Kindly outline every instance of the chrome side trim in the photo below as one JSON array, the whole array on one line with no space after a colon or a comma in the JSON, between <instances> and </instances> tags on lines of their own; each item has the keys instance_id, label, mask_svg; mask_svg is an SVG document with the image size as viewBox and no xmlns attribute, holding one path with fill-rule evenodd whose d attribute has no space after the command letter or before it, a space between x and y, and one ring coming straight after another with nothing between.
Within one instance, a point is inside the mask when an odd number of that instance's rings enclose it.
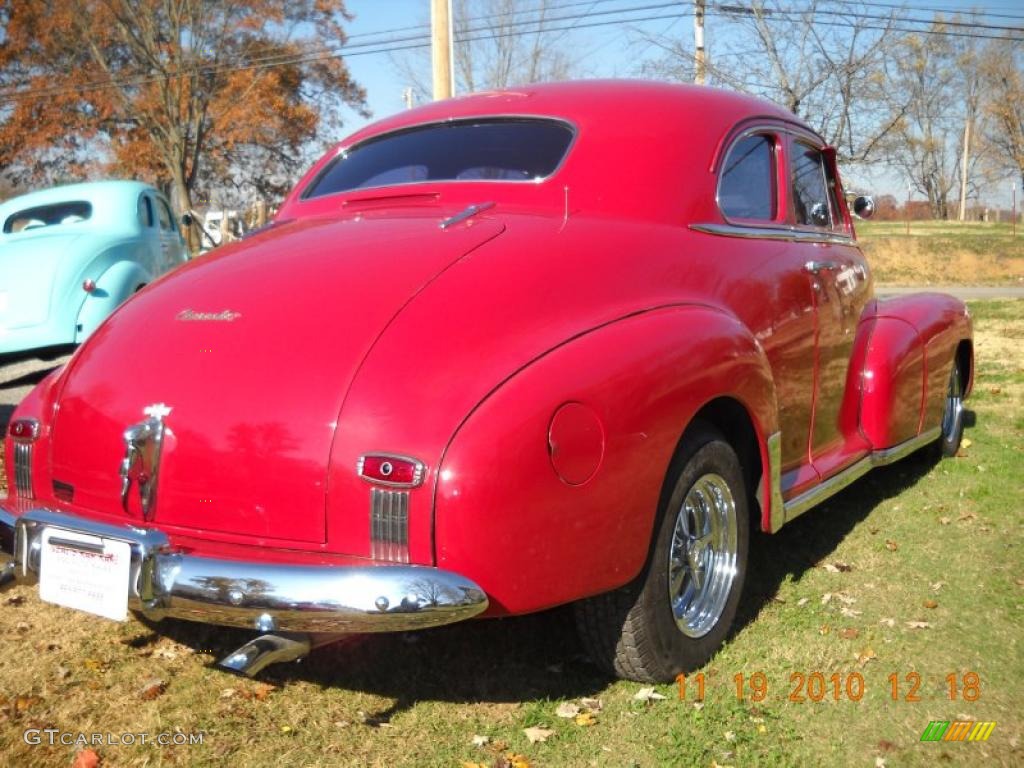
<instances>
[{"instance_id":1,"label":"chrome side trim","mask_svg":"<svg viewBox=\"0 0 1024 768\"><path fill-rule=\"evenodd\" d=\"M785 522L785 504L782 496L781 481L781 432L777 431L768 437L767 444L768 465L767 469L770 491L769 502L769 532L774 533L778 531Z\"/></svg>"},{"instance_id":2,"label":"chrome side trim","mask_svg":"<svg viewBox=\"0 0 1024 768\"><path fill-rule=\"evenodd\" d=\"M874 451L834 476L785 503L785 523L790 521L844 489L872 469L881 466L893 463L938 439L940 435L940 428L936 427L891 448Z\"/></svg>"},{"instance_id":3,"label":"chrome side trim","mask_svg":"<svg viewBox=\"0 0 1024 768\"><path fill-rule=\"evenodd\" d=\"M494 201L490 201L481 203L472 204L458 213L440 222L439 226L443 230L462 222L472 217L481 212L489 209L495 206Z\"/></svg>"},{"instance_id":4,"label":"chrome side trim","mask_svg":"<svg viewBox=\"0 0 1024 768\"><path fill-rule=\"evenodd\" d=\"M42 535L47 526L129 542L131 549L129 607L154 622L169 616L204 623L254 629L263 632L350 633L403 631L436 626L466 620L486 610L489 601L480 586L460 575L428 566L387 564L345 565L298 565L199 557L175 551L164 533L159 530L101 523L42 508L32 509L17 517L0 504L0 543L8 541L13 527L13 545L5 544L0 555L0 584L33 583L38 580Z\"/></svg>"},{"instance_id":5,"label":"chrome side trim","mask_svg":"<svg viewBox=\"0 0 1024 768\"><path fill-rule=\"evenodd\" d=\"M14 453L13 459L16 497L26 499L31 499L35 497L32 485L32 474L33 444L29 442L15 441L13 445Z\"/></svg>"},{"instance_id":6,"label":"chrome side trim","mask_svg":"<svg viewBox=\"0 0 1024 768\"><path fill-rule=\"evenodd\" d=\"M749 239L759 239L780 240L805 243L827 243L831 244L856 245L855 239L832 232L810 230L786 225L774 226L744 226L729 224L701 223L688 225L691 230L719 236L733 237Z\"/></svg>"},{"instance_id":7,"label":"chrome side trim","mask_svg":"<svg viewBox=\"0 0 1024 768\"><path fill-rule=\"evenodd\" d=\"M371 492L370 512L371 516L371 555L376 560L404 563L409 563L408 536L408 523L409 493L404 491L391 491L374 488Z\"/></svg>"}]
</instances>

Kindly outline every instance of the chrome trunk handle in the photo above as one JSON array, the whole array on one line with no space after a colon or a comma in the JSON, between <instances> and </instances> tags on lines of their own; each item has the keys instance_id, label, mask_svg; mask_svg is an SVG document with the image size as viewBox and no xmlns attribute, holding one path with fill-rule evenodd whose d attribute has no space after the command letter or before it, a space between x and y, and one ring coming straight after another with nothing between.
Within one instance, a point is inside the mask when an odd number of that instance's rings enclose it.
<instances>
[{"instance_id":1,"label":"chrome trunk handle","mask_svg":"<svg viewBox=\"0 0 1024 768\"><path fill-rule=\"evenodd\" d=\"M841 268L839 263L831 261L821 261L809 260L804 265L804 270L811 274L817 274L823 271L834 270Z\"/></svg>"}]
</instances>

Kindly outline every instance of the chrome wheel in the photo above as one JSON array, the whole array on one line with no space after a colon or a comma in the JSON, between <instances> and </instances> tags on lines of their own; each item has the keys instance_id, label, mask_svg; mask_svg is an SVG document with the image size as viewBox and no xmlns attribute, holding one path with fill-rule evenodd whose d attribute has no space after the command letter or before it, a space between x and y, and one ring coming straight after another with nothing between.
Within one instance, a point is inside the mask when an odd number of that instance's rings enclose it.
<instances>
[{"instance_id":1,"label":"chrome wheel","mask_svg":"<svg viewBox=\"0 0 1024 768\"><path fill-rule=\"evenodd\" d=\"M669 598L676 625L686 637L697 638L706 635L719 621L724 611L737 575L737 560L738 542L736 504L728 483L719 474L705 474L697 479L689 490L677 515L669 550L668 577Z\"/></svg>"},{"instance_id":2,"label":"chrome wheel","mask_svg":"<svg viewBox=\"0 0 1024 768\"><path fill-rule=\"evenodd\" d=\"M955 439L960 429L963 413L963 390L960 371L958 363L954 362L949 383L942 423L942 435L944 440L949 441Z\"/></svg>"}]
</instances>

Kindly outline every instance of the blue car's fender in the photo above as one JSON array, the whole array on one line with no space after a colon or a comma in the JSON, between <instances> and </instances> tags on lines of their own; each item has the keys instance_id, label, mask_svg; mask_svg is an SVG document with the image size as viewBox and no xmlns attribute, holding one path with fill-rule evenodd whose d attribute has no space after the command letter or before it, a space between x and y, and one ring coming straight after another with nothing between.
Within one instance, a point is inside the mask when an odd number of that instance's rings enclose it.
<instances>
[{"instance_id":1,"label":"blue car's fender","mask_svg":"<svg viewBox=\"0 0 1024 768\"><path fill-rule=\"evenodd\" d=\"M81 343L123 302L144 285L150 282L153 278L139 263L130 261L118 261L104 271L100 277L95 280L96 286L94 290L87 294L78 315L76 328L75 343Z\"/></svg>"}]
</instances>

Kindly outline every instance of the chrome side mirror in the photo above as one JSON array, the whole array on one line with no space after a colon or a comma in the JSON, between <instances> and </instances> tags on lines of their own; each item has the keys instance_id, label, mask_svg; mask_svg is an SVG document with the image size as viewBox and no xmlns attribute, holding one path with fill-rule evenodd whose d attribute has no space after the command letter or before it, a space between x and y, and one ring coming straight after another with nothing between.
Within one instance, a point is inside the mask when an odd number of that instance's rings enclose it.
<instances>
[{"instance_id":1,"label":"chrome side mirror","mask_svg":"<svg viewBox=\"0 0 1024 768\"><path fill-rule=\"evenodd\" d=\"M869 196L859 196L854 200L853 207L853 212L859 219L868 219L875 213L875 204L873 199Z\"/></svg>"}]
</instances>

